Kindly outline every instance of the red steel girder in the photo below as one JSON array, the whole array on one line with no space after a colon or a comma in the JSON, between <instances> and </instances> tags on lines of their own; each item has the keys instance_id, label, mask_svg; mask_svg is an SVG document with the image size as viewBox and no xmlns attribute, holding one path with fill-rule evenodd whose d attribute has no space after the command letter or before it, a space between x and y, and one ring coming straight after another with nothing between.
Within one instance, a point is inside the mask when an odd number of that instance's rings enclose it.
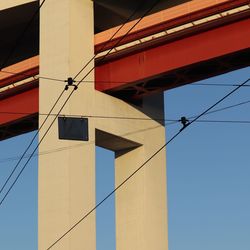
<instances>
[{"instance_id":1,"label":"red steel girder","mask_svg":"<svg viewBox=\"0 0 250 250\"><path fill-rule=\"evenodd\" d=\"M203 63L240 52L245 51L250 48L250 18L230 23L222 26L183 37L180 40L168 41L157 46L144 48L141 51L135 52L118 59L112 60L96 67L95 71L96 81L95 85L97 90L114 94L119 93L119 97L123 98L120 93L121 90L131 86L140 87L138 83L145 82L149 80L160 78L170 72L177 72L179 69L187 67L191 68L195 65ZM29 86L24 85L24 89L15 87L11 90L1 93L0 97L0 140L36 129L37 129L37 115L39 111L38 102L39 91L37 85L30 84ZM29 72L22 73L12 78L13 81L22 79L38 73L38 64L34 67L31 67ZM171 85L167 84L154 90L154 92L161 91L170 87L177 87L173 84ZM125 90L122 94L127 95ZM212 71L210 75L215 75ZM204 76L209 78L209 74ZM15 79L15 77L20 77L20 79ZM149 93L148 89L144 89ZM136 96L131 97L136 99Z\"/></svg>"},{"instance_id":2,"label":"red steel girder","mask_svg":"<svg viewBox=\"0 0 250 250\"><path fill-rule=\"evenodd\" d=\"M0 88L7 86L26 79L32 77L33 77L39 73L39 68L38 61L36 57L32 57L30 58L25 60L19 63L15 64L3 69L1 69L0 74Z\"/></svg>"},{"instance_id":3,"label":"red steel girder","mask_svg":"<svg viewBox=\"0 0 250 250\"><path fill-rule=\"evenodd\" d=\"M154 14L150 16L150 21L143 20L138 26L133 29L127 34L128 29L132 27L129 25L120 31L112 40L113 41L108 41L110 36L116 31L116 27L105 32L100 33L95 35L96 44L95 47L95 52L100 52L111 48L115 46L118 41L119 45L128 43L135 40L140 39L146 36L152 35L158 32L182 25L193 21L197 20L228 10L248 4L249 4L249 0L240 0L218 1L216 3L210 0L202 2L198 2L192 1L181 5L174 8L159 12ZM134 24L133 21L129 23ZM123 36L126 34L125 38Z\"/></svg>"},{"instance_id":4,"label":"red steel girder","mask_svg":"<svg viewBox=\"0 0 250 250\"><path fill-rule=\"evenodd\" d=\"M38 97L39 91L38 87L34 87L33 89L30 89L20 93L8 97L1 100L0 101L0 120L1 128L2 130L2 126L7 126L14 121L19 121L28 117L31 115L38 113L39 108L38 105Z\"/></svg>"},{"instance_id":5,"label":"red steel girder","mask_svg":"<svg viewBox=\"0 0 250 250\"><path fill-rule=\"evenodd\" d=\"M156 47L146 48L142 51L112 61L96 67L95 75L96 79L96 89L100 91L109 92L114 92L131 85L163 75L169 72L183 67L188 66L220 57L239 51L250 48L250 18L235 22L187 37L160 45ZM162 91L163 89L158 90Z\"/></svg>"}]
</instances>

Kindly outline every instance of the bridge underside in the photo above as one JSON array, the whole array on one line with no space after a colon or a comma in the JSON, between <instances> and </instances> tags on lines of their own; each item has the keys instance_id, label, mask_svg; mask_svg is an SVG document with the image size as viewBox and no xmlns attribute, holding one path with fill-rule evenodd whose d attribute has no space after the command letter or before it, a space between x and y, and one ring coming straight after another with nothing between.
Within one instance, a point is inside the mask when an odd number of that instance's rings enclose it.
<instances>
[{"instance_id":1,"label":"bridge underside","mask_svg":"<svg viewBox=\"0 0 250 250\"><path fill-rule=\"evenodd\" d=\"M39 54L39 14L35 16L32 22L30 22L36 12L39 7L39 1L31 1L25 4L14 7L1 10L0 7L0 21L1 25L0 30L1 34L0 47L0 68L16 63L20 61ZM140 1L126 0L119 1L113 0L94 0L95 24L95 33L98 33L126 22L129 17L137 7L138 3L140 4ZM161 0L157 6L151 13L157 12L161 10L175 6L192 0L183 0L167 1ZM139 18L149 7L151 3L149 1L143 5L131 19L132 20ZM29 27L23 35L23 31L29 23ZM15 42L22 36L21 41ZM17 46L14 52L12 48ZM104 18L106 22L102 22Z\"/></svg>"},{"instance_id":2,"label":"bridge underside","mask_svg":"<svg viewBox=\"0 0 250 250\"><path fill-rule=\"evenodd\" d=\"M157 25L146 27L142 26L141 30L136 30L123 41L122 45L126 48L109 55L104 61L100 62L100 57L96 58L95 81L95 89L104 92L134 104L140 105L140 100L145 96L190 83L241 68L250 66L250 28L249 9L231 14L223 12L242 5L250 7L247 0L232 0L212 8L206 8L187 15L171 19ZM0 141L24 133L29 132L38 128L38 109L39 81L36 77L39 73L39 59L34 60L30 59L26 68L15 75L0 75ZM19 30L21 26L27 23L37 7L37 2L33 2L19 7L23 10L17 13L16 8L0 11L0 21L9 24L2 27L1 32L6 34L0 42L0 50L1 58L8 58L8 54L12 53L10 49L19 34L12 31ZM17 50L13 52L10 60L0 59L0 63L7 69L15 72L19 66L5 67L38 54L39 27L39 22L37 18L23 39ZM111 9L106 5L107 1L98 0L95 4L95 12L100 13L105 8L114 17L115 23L109 22L105 27L95 14L95 31L99 32L123 22L129 15L130 11L135 8L133 0L129 1L128 8L119 13L118 8L114 1ZM95 47L96 53L107 53L101 49L103 42L101 38L106 34L112 34L113 28L109 31L100 33L96 38ZM167 8L165 1L162 1L157 11ZM204 22L199 22L207 16L212 16L211 20ZM138 40L142 41L149 37L151 38L144 43L138 45ZM105 48L112 47L115 41L111 41ZM172 32L175 27L188 27ZM175 5L190 1L174 1ZM18 83L24 81L26 83L16 86L12 83ZM216 13L220 14L219 18L213 20ZM16 12L17 21L11 18ZM161 33L161 37L153 38ZM167 35L162 36L163 30ZM132 45L128 49L127 44Z\"/></svg>"},{"instance_id":3,"label":"bridge underside","mask_svg":"<svg viewBox=\"0 0 250 250\"><path fill-rule=\"evenodd\" d=\"M142 97L146 95L159 92L159 89L163 91L201 80L205 79L232 71L249 66L250 66L250 49L246 49L241 51L217 58L187 66L179 69L170 71L164 74L152 79L148 79L137 84L125 87L125 88L106 91L108 93L119 98L131 101L136 104L139 104Z\"/></svg>"}]
</instances>

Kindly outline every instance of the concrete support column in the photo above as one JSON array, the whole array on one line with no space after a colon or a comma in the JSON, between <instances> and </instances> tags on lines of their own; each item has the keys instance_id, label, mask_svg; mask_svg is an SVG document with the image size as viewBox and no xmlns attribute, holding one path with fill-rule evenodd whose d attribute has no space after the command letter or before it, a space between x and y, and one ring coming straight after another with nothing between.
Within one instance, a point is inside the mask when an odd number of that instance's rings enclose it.
<instances>
[{"instance_id":1,"label":"concrete support column","mask_svg":"<svg viewBox=\"0 0 250 250\"><path fill-rule=\"evenodd\" d=\"M82 83L73 94L61 113L69 115L124 117L138 118L140 119L89 119L89 142L84 142L64 141L58 139L58 133L57 122L52 126L39 148L39 152L53 151L53 153L39 155L38 224L39 250L45 250L62 235L95 205L95 144L116 151L115 168L116 187L165 143L165 130L163 122L154 118L164 119L164 113L163 94L144 98L141 106L135 106L103 93L94 90L94 84ZM166 197L166 153L164 149L138 173L116 193L116 236L117 250L167 250L167 220ZM94 55L94 45L93 2L89 0L48 0L44 5L40 14L40 75L54 78L63 79L74 76ZM69 250L96 250L95 214L93 213L65 237L56 244L52 249ZM64 88L63 83L40 79L39 96L39 110L41 114L48 113ZM53 113L57 113L71 92L71 89L64 93ZM39 133L40 140L55 117L51 116ZM94 65L93 61L81 74L76 80L81 79ZM93 71L86 80L94 81L94 75ZM44 120L45 116L40 116L39 121L40 127Z\"/></svg>"},{"instance_id":2,"label":"concrete support column","mask_svg":"<svg viewBox=\"0 0 250 250\"><path fill-rule=\"evenodd\" d=\"M168 250L168 244L167 218L166 183L166 150L163 150L158 154L148 163L116 193L116 236L117 250L150 250L154 249L161 250ZM132 173L147 160L165 143L165 127L158 122L152 119L150 127L145 126L145 122L140 123L145 127L140 131L141 137L140 143L143 145L131 151L118 153L116 154L115 165L115 180L116 186L121 183ZM144 100L144 106L141 111L147 114L151 113L152 116L164 119L164 107L159 96L156 98L151 98L149 105L147 105L147 100Z\"/></svg>"},{"instance_id":3,"label":"concrete support column","mask_svg":"<svg viewBox=\"0 0 250 250\"><path fill-rule=\"evenodd\" d=\"M45 250L87 212L95 205L95 145L86 143L79 147L79 141L63 141L58 139L58 130L56 121L39 148L39 152L49 151L58 148L68 148L68 150L57 151L52 153L39 156L39 162L38 225L39 250ZM40 14L40 75L63 79L74 76L94 54L94 45L93 2L89 0L49 0L44 4ZM78 250L82 249L95 250L96 241L95 222L95 214L93 214L58 243L52 249L69 250ZM79 88L73 95L63 110L63 114L83 114L94 108L94 91L93 84L81 84ZM64 88L64 83L40 79L39 96L40 113L48 113L58 97ZM89 136L91 142L95 140L94 121L89 121ZM71 87L61 99L53 113L57 113L71 91ZM45 126L39 133L40 140L54 117L50 116ZM93 61L77 80L93 67ZM40 115L39 124L41 125L45 117ZM94 80L93 73L88 76L88 80Z\"/></svg>"},{"instance_id":4,"label":"concrete support column","mask_svg":"<svg viewBox=\"0 0 250 250\"><path fill-rule=\"evenodd\" d=\"M117 186L121 183L156 152L157 150L165 144L164 109L164 102L163 93L148 97L142 100L142 105L138 106L134 106L116 98L95 91L96 99L95 114L99 115L103 114L108 117L127 117L132 119L96 119L95 124L98 131L96 134L96 145L115 151L115 185ZM168 250L168 244L167 216L166 173L166 150L164 149L151 160L124 185L115 193L116 199L116 250L150 250L154 249L161 250Z\"/></svg>"}]
</instances>

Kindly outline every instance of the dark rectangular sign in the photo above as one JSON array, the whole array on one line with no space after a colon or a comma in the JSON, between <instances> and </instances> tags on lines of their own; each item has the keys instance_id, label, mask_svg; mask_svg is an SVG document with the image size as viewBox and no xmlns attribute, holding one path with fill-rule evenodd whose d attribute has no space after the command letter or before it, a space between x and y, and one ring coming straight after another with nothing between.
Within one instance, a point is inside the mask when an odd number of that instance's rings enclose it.
<instances>
[{"instance_id":1,"label":"dark rectangular sign","mask_svg":"<svg viewBox=\"0 0 250 250\"><path fill-rule=\"evenodd\" d=\"M67 117L63 116L65 117L58 117L59 138L59 139L66 140L72 140L87 141L89 140L88 135L88 119L86 118L77 118Z\"/></svg>"}]
</instances>

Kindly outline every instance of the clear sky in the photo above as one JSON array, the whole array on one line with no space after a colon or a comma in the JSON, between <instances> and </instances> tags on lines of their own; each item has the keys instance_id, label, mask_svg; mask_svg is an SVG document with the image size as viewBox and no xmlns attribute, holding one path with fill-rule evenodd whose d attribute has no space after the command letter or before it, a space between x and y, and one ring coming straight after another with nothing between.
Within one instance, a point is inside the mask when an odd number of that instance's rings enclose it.
<instances>
[{"instance_id":1,"label":"clear sky","mask_svg":"<svg viewBox=\"0 0 250 250\"><path fill-rule=\"evenodd\" d=\"M250 124L197 122L193 124L180 134L167 148L167 158L169 237L169 250L250 250L250 156L249 152L250 142ZM37 158L33 158L26 170L0 209L0 249L9 250L32 250L37 249ZM230 91L232 87L199 86L189 85L165 92L165 119L178 119L182 116L188 117L200 113ZM115 250L115 236L114 199L112 198L97 210L97 250ZM35 132L0 142L0 185L17 162L12 158L21 154L33 136ZM101 200L114 186L114 178L113 153L97 147L97 200ZM204 116L203 120L250 120L250 103L241 106ZM250 67L209 79L200 83L238 84L250 77ZM239 91L219 105L218 108L250 100L250 87L242 87ZM176 133L181 127L180 123L166 126L166 135L167 139Z\"/></svg>"}]
</instances>

